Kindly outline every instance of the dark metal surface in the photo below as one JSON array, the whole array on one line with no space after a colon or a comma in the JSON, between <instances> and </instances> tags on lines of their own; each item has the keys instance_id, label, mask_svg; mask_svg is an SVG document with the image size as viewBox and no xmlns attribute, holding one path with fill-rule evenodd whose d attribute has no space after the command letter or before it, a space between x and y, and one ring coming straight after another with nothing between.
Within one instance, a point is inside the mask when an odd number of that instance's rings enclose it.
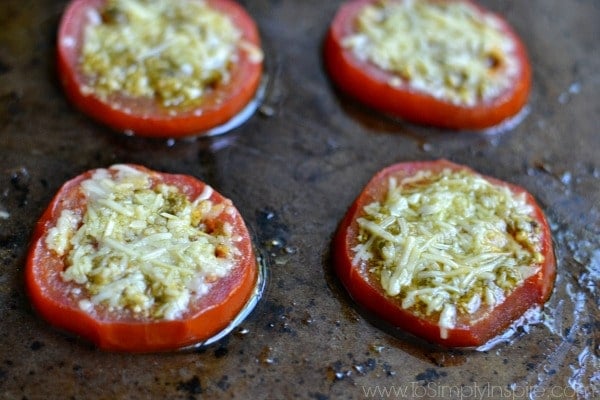
<instances>
[{"instance_id":1,"label":"dark metal surface","mask_svg":"<svg viewBox=\"0 0 600 400\"><path fill-rule=\"evenodd\" d=\"M243 2L259 24L266 49L268 86L264 107L244 125L223 136L194 141L154 141L111 133L73 110L58 87L54 67L55 32L65 1L33 0L1 0L0 9L0 210L9 214L0 221L0 399L215 398L364 398L378 390L390 390L391 398L598 398L600 394L600 323L598 281L600 266L600 182L600 132L600 3L596 0L482 1L485 5L505 15L526 42L534 69L534 86L525 119L510 131L495 135L446 132L387 120L342 97L332 89L321 65L320 48L324 33L340 1L247 0ZM118 162L137 162L154 169L198 176L232 199L246 219L259 249L267 256L269 279L264 297L250 317L232 335L200 351L150 355L108 354L54 330L33 312L23 289L23 269L26 249L34 223L62 182L88 169ZM525 186L539 199L551 221L559 265L555 291L546 308L544 321L517 331L510 340L487 351L443 351L382 328L357 311L332 273L329 258L330 240L340 218L372 173L394 162L442 157L469 165L481 172Z\"/></svg>"}]
</instances>

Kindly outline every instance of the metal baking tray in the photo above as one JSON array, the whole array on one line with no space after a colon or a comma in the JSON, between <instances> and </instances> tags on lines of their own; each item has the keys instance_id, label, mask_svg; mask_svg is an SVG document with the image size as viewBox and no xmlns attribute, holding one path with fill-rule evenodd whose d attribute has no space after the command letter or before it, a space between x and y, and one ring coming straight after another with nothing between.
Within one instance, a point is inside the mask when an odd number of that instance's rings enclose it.
<instances>
[{"instance_id":1,"label":"metal baking tray","mask_svg":"<svg viewBox=\"0 0 600 400\"><path fill-rule=\"evenodd\" d=\"M533 90L522 122L504 132L493 134L435 130L385 118L343 96L332 87L322 65L321 48L326 29L341 1L242 0L243 4L259 24L266 54L265 93L261 108L242 125L223 135L186 141L151 140L114 133L79 113L67 102L57 82L54 63L56 31L66 1L28 0L2 0L0 7L0 212L0 397L4 399L95 399L286 398L320 399L404 398L598 398L600 394L600 322L598 280L600 269L600 169L598 154L600 150L600 3L596 0L540 0L520 1L480 0L485 6L504 15L525 41L533 67ZM247 222L268 270L266 289L254 311L234 332L209 346L181 352L137 355L105 352L54 329L34 313L24 291L23 268L30 235L38 217L63 182L88 169L120 162L140 163L156 170L195 175L232 199ZM377 170L395 162L439 158L463 163L483 173L524 186L540 201L551 223L558 262L557 285L542 315L485 350L441 350L377 323L355 306L331 270L330 241L339 221L360 189Z\"/></svg>"}]
</instances>

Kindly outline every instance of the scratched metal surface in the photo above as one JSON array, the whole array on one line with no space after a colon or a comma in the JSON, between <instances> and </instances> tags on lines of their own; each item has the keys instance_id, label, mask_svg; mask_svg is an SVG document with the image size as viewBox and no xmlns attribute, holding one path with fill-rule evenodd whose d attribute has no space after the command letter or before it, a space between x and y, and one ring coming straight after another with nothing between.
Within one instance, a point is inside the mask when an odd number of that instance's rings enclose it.
<instances>
[{"instance_id":1,"label":"scratched metal surface","mask_svg":"<svg viewBox=\"0 0 600 400\"><path fill-rule=\"evenodd\" d=\"M0 219L0 399L217 398L293 398L318 399L383 397L382 389L399 398L598 398L600 381L599 244L600 152L600 3L596 0L481 1L506 17L527 43L534 70L533 90L524 120L511 130L494 136L443 131L387 120L342 97L332 89L321 64L320 47L325 30L340 1L296 1L262 0L242 2L260 25L267 58L267 90L263 108L240 127L223 136L195 141L156 141L113 134L72 109L58 87L53 63L55 32L65 1L29 0L2 0L0 7L0 209L7 218ZM33 313L23 289L24 257L34 223L62 182L88 169L118 162L138 162L154 169L198 176L234 200L252 230L257 248L265 255L269 272L267 288L257 308L233 334L206 348L190 352L142 355L105 353L53 329ZM552 224L559 270L555 291L545 310L545 318L515 332L511 339L486 351L442 351L382 326L356 309L332 273L329 258L330 238L347 207L373 173L393 162L441 157L469 165L482 172L525 186L540 200Z\"/></svg>"}]
</instances>

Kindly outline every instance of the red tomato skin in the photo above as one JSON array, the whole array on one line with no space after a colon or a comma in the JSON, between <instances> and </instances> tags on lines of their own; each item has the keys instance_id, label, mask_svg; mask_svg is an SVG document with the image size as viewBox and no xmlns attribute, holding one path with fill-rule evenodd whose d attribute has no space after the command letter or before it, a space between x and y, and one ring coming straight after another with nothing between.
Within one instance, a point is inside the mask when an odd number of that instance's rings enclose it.
<instances>
[{"instance_id":1,"label":"red tomato skin","mask_svg":"<svg viewBox=\"0 0 600 400\"><path fill-rule=\"evenodd\" d=\"M477 174L472 169L444 160L433 161L398 163L382 170L372 178L344 216L333 239L333 256L334 268L341 282L355 302L364 309L393 326L404 330L427 341L447 347L474 347L482 345L502 332L526 311L537 304L542 305L551 295L556 273L556 265L550 230L546 218L533 197L522 188L478 173L492 183L508 187L515 193L526 193L527 203L533 205L535 218L540 225L542 241L541 252L545 258L538 273L527 279L500 304L491 309L484 308L468 319L459 315L456 327L448 330L448 338L442 338L437 320L417 315L410 310L402 308L400 300L388 296L377 279L369 275L364 267L352 264L354 253L352 249L357 243L356 239L358 231L356 220L364 206L380 198L387 189L388 177L393 176L401 178L412 175L420 170L440 171L445 168L453 170L465 170Z\"/></svg>"},{"instance_id":2,"label":"red tomato skin","mask_svg":"<svg viewBox=\"0 0 600 400\"><path fill-rule=\"evenodd\" d=\"M342 39L353 30L353 21L355 16L364 6L378 0L353 0L342 5L335 17L327 34L324 45L324 62L333 83L343 92L370 107L383 113L415 123L449 129L481 130L495 126L517 115L527 102L532 85L532 72L525 46L514 30L503 19L468 0L458 0L473 4L483 12L497 16L502 22L503 31L516 43L515 55L520 66L519 73L510 89L493 99L473 106L457 105L411 89L405 86L393 87L388 83L393 75L366 61L359 60L348 50L342 46Z\"/></svg>"},{"instance_id":3,"label":"red tomato skin","mask_svg":"<svg viewBox=\"0 0 600 400\"><path fill-rule=\"evenodd\" d=\"M81 310L74 300L67 295L74 285L63 281L60 276L65 267L62 259L51 253L44 242L49 229L54 226L63 209L68 208L82 212L85 200L78 190L79 184L93 174L93 170L80 175L65 183L55 196L35 227L26 262L25 275L26 290L36 312L56 328L73 333L95 344L103 350L125 352L153 352L175 350L202 342L217 334L227 327L249 300L254 290L258 276L257 262L250 237L242 217L237 212L229 218L235 232L244 238L237 246L241 253L238 264L231 274L215 283L208 294L191 304L189 310L180 320L139 320L121 317L113 318L109 312L99 313L93 316ZM180 187L191 198L196 198L203 191L205 184L189 176L154 172L142 166L129 164L133 167L150 174L168 184ZM210 198L214 203L231 202L215 191Z\"/></svg>"},{"instance_id":4,"label":"red tomato skin","mask_svg":"<svg viewBox=\"0 0 600 400\"><path fill-rule=\"evenodd\" d=\"M81 45L86 11L90 8L99 9L107 0L72 0L64 13L58 32L57 55L57 70L60 81L67 97L75 107L95 120L117 131L134 134L139 136L159 138L177 138L200 135L209 130L227 122L243 109L254 97L260 84L263 66L262 62L254 62L245 51L238 51L239 59L232 67L231 78L229 82L214 89L213 93L205 98L201 106L179 111L174 115L151 99L130 98L114 95L107 102L84 88L86 79L77 66ZM227 14L242 32L244 40L260 48L260 39L257 26L249 14L238 4L231 0L207 0L208 5Z\"/></svg>"}]
</instances>

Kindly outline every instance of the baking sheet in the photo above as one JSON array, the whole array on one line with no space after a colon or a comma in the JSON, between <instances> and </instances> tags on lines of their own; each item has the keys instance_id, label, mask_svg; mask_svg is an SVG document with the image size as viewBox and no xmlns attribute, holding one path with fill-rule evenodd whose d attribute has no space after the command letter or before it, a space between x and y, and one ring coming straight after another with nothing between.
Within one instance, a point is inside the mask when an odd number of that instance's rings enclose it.
<instances>
[{"instance_id":1,"label":"baking sheet","mask_svg":"<svg viewBox=\"0 0 600 400\"><path fill-rule=\"evenodd\" d=\"M321 63L321 44L326 28L341 1L294 1L262 0L242 2L258 22L266 51L266 95L262 108L243 125L225 135L194 141L151 140L114 134L75 111L65 99L57 83L54 67L55 31L66 1L4 0L0 3L0 210L6 218L0 218L0 399L210 398L298 398L313 399L412 398L598 398L600 394L599 232L600 168L598 163L600 112L600 3L596 0L480 1L505 16L521 35L528 48L534 71L533 91L522 122L508 131L493 135L441 131L386 119L341 96L331 87ZM265 294L253 313L231 335L203 349L178 353L139 355L107 353L51 328L32 311L23 288L24 257L33 225L61 183L89 168L103 167L119 162L141 163L153 169L195 175L232 199L244 216L269 269ZM558 261L557 286L541 317L513 333L510 338L485 351L442 351L377 323L356 308L332 273L329 254L330 240L339 220L367 180L379 169L395 162L443 157L528 188L541 203L551 222Z\"/></svg>"}]
</instances>

